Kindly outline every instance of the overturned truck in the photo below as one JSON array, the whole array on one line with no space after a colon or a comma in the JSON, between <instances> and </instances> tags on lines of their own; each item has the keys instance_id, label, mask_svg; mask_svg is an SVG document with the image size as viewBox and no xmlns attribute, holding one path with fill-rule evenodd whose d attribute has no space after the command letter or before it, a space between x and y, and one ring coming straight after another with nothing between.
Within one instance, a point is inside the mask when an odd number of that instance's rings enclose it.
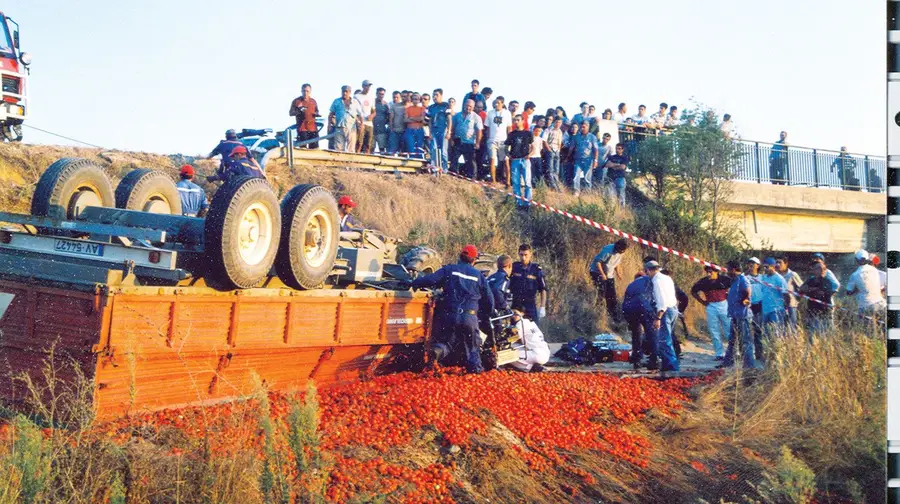
<instances>
[{"instance_id":1,"label":"overturned truck","mask_svg":"<svg viewBox=\"0 0 900 504\"><path fill-rule=\"evenodd\" d=\"M297 185L280 202L265 179L243 178L229 181L217 190L205 219L181 216L180 201L174 182L163 172L139 168L126 175L114 190L105 172L87 159L67 158L56 161L40 176L28 214L0 213L0 222L8 223L0 232L0 400L16 405L28 400L27 376L46 393L64 391L80 381L91 389L89 395L100 417L222 400L251 393L258 380L275 390L301 389L311 378L321 385L356 380L379 373L421 367L434 307L429 293L402 290L411 272L396 257L396 243L374 231L340 234L337 205L331 193L317 185ZM416 249L403 257L410 267L426 271L436 267L428 250ZM54 369L54 383L45 383L45 370Z\"/></svg>"}]
</instances>

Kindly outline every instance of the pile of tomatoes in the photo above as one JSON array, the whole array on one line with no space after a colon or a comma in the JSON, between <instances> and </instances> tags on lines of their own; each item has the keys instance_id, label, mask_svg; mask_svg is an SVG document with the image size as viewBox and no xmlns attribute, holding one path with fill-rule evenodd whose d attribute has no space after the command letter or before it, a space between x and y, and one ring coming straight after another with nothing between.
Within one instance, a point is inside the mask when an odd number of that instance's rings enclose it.
<instances>
[{"instance_id":1,"label":"pile of tomatoes","mask_svg":"<svg viewBox=\"0 0 900 504\"><path fill-rule=\"evenodd\" d=\"M572 462L565 453L584 451L603 452L616 459L640 467L646 467L653 447L646 438L628 431L628 426L643 419L650 410L662 415L674 415L688 399L686 389L715 378L666 380L624 379L597 373L523 373L496 371L470 376L454 369L425 375L401 373L319 390L321 450L331 459L327 498L334 502L342 502L359 495L402 495L405 502L452 502L451 490L455 487L453 456L434 457L432 464L413 468L396 461L395 453L407 446L427 428L437 432L444 454L464 452L472 446L473 434L487 435L491 426L503 426L520 440L511 447L532 471L561 471L580 476L587 485L595 482L595 477ZM148 413L105 423L95 428L95 434L122 444L135 437L153 441L162 430L177 429L195 444L167 447L174 456L198 456L202 446L212 457L250 450L262 455L266 438L259 422L258 402L250 401ZM273 392L268 399L269 412L276 422L284 422L295 397ZM286 445L279 448L290 459L290 450Z\"/></svg>"}]
</instances>

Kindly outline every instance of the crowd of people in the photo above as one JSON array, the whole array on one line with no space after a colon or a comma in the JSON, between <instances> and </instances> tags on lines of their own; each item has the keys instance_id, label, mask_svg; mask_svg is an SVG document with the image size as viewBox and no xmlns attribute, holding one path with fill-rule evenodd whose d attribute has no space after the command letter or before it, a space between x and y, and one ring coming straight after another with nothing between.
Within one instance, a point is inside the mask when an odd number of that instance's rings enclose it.
<instances>
[{"instance_id":1,"label":"crowd of people","mask_svg":"<svg viewBox=\"0 0 900 504\"><path fill-rule=\"evenodd\" d=\"M744 367L758 368L764 359L763 349L766 339L796 332L801 326L811 338L831 329L834 323L834 300L837 295L855 297L859 316L865 320L880 319L886 307L885 299L886 273L876 268L878 257L860 249L854 256L858 266L842 291L838 278L828 267L822 254L816 253L811 256L806 281L791 268L787 257L768 257L763 261L751 256L742 263L729 261L726 274L711 266L705 266L705 275L690 288L690 295L705 308L707 325L716 359L722 361L720 367L734 366L736 354L741 353ZM648 355L647 368L668 371L678 371L678 341L673 336L676 319L687 307L687 298L653 257L646 257L643 269L635 273L624 294L622 312L632 336L632 363L636 369L641 367L644 354ZM612 320L619 320L615 280L623 278L620 263L628 247L628 240L622 239L601 249L590 264L590 273L597 290L598 303L604 302ZM801 297L809 297L802 318L800 314Z\"/></svg>"},{"instance_id":2,"label":"crowd of people","mask_svg":"<svg viewBox=\"0 0 900 504\"><path fill-rule=\"evenodd\" d=\"M614 113L609 107L602 111L587 102L580 103L580 111L570 118L562 106L547 109L545 114L537 114L535 102L511 100L482 85L475 79L457 107L456 99L445 100L444 90L439 88L429 92L393 91L388 99L387 90L365 79L358 90L344 85L339 96L328 108L327 121L330 149L349 152L406 156L428 160L435 169L443 173L451 172L492 183L502 183L524 198L530 198L532 188L541 180L553 189L567 185L577 193L606 185L622 205L625 201L625 178L634 144L647 136L669 132L683 123L678 108L661 102L658 112L648 115L646 105L639 105L637 114L629 115L627 103L619 103ZM292 101L289 112L296 120L298 138L305 148L317 148L318 125L315 118L323 116L308 84L303 84L301 96ZM730 114L725 114L721 129L728 138L735 134ZM614 132L620 142L612 142ZM529 207L520 201L520 208Z\"/></svg>"}]
</instances>

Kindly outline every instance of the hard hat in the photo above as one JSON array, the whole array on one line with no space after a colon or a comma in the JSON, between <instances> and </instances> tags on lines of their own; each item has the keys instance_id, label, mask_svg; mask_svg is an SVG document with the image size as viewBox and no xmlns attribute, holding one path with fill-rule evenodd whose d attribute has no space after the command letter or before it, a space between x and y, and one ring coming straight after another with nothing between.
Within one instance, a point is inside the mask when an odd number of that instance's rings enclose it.
<instances>
[{"instance_id":1,"label":"hard hat","mask_svg":"<svg viewBox=\"0 0 900 504\"><path fill-rule=\"evenodd\" d=\"M855 251L855 256L856 260L866 260L870 257L867 251L863 249L862 249Z\"/></svg>"},{"instance_id":2,"label":"hard hat","mask_svg":"<svg viewBox=\"0 0 900 504\"><path fill-rule=\"evenodd\" d=\"M751 257L745 262L749 263L753 263L759 265L761 264L760 260L757 258L755 257Z\"/></svg>"},{"instance_id":3,"label":"hard hat","mask_svg":"<svg viewBox=\"0 0 900 504\"><path fill-rule=\"evenodd\" d=\"M764 262L765 265L770 266L775 266L776 264L776 260L772 257L767 257Z\"/></svg>"},{"instance_id":4,"label":"hard hat","mask_svg":"<svg viewBox=\"0 0 900 504\"><path fill-rule=\"evenodd\" d=\"M180 170L180 176L194 177L195 173L194 168L190 165L183 165Z\"/></svg>"},{"instance_id":5,"label":"hard hat","mask_svg":"<svg viewBox=\"0 0 900 504\"><path fill-rule=\"evenodd\" d=\"M352 198L348 195L342 195L338 200L338 205L341 206L348 206L352 208L358 205L352 200Z\"/></svg>"},{"instance_id":6,"label":"hard hat","mask_svg":"<svg viewBox=\"0 0 900 504\"><path fill-rule=\"evenodd\" d=\"M240 146L237 146L233 149L232 150L229 155L233 156L240 153L246 154L248 153L247 148L242 145L238 145Z\"/></svg>"},{"instance_id":7,"label":"hard hat","mask_svg":"<svg viewBox=\"0 0 900 504\"><path fill-rule=\"evenodd\" d=\"M226 130L225 135L226 139L235 139L237 138L235 129L230 129Z\"/></svg>"},{"instance_id":8,"label":"hard hat","mask_svg":"<svg viewBox=\"0 0 900 504\"><path fill-rule=\"evenodd\" d=\"M460 256L461 255L470 259L474 259L478 257L478 251L475 246L471 244L466 244L468 245L464 246L460 252Z\"/></svg>"},{"instance_id":9,"label":"hard hat","mask_svg":"<svg viewBox=\"0 0 900 504\"><path fill-rule=\"evenodd\" d=\"M812 254L811 259L813 260L820 260L824 262L825 258L823 254L817 252Z\"/></svg>"}]
</instances>

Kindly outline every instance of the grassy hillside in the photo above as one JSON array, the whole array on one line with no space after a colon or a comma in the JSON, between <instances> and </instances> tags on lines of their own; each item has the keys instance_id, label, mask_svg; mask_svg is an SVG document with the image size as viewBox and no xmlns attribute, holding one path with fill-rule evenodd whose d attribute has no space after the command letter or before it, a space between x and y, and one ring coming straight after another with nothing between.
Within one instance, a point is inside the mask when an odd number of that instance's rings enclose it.
<instances>
[{"instance_id":1,"label":"grassy hillside","mask_svg":"<svg viewBox=\"0 0 900 504\"><path fill-rule=\"evenodd\" d=\"M285 495L299 496L301 502L424 502L508 502L879 502L884 500L885 354L883 335L870 326L840 328L810 345L804 334L772 342L767 370L759 373L731 373L697 382L617 379L602 374L550 373L539 376L499 373L473 378L454 376L388 377L353 387L319 392L320 406L298 397L259 394L255 399L231 402L212 409L187 409L130 417L108 425L91 425L89 412L77 419L55 419L69 429L44 429L53 405L35 404L49 413L35 423L0 409L0 502L287 502ZM335 169L302 169L293 174L278 162L269 168L270 179L281 195L297 183L317 183L358 200L357 214L367 225L403 239L405 245L430 244L450 262L461 245L472 242L488 253L514 253L520 242L532 242L550 283L549 319L544 330L552 340L595 333L606 325L596 310L587 272L588 261L612 236L537 209L520 212L504 196L456 179L369 173ZM175 162L166 156L38 146L0 145L0 209L27 211L34 183L42 170L60 156L78 156L96 160L115 181L134 167L155 167L176 174ZM580 198L538 190L535 198L628 231L640 229L657 233L661 242L704 258L702 239L679 227L648 222L647 214L620 210L598 195ZM672 258L676 279L685 287L701 274L696 265ZM632 247L623 266L628 277L637 269L645 252ZM701 311L693 306L688 316L702 329ZM212 173L214 162L199 162L200 174Z\"/></svg>"}]
</instances>

